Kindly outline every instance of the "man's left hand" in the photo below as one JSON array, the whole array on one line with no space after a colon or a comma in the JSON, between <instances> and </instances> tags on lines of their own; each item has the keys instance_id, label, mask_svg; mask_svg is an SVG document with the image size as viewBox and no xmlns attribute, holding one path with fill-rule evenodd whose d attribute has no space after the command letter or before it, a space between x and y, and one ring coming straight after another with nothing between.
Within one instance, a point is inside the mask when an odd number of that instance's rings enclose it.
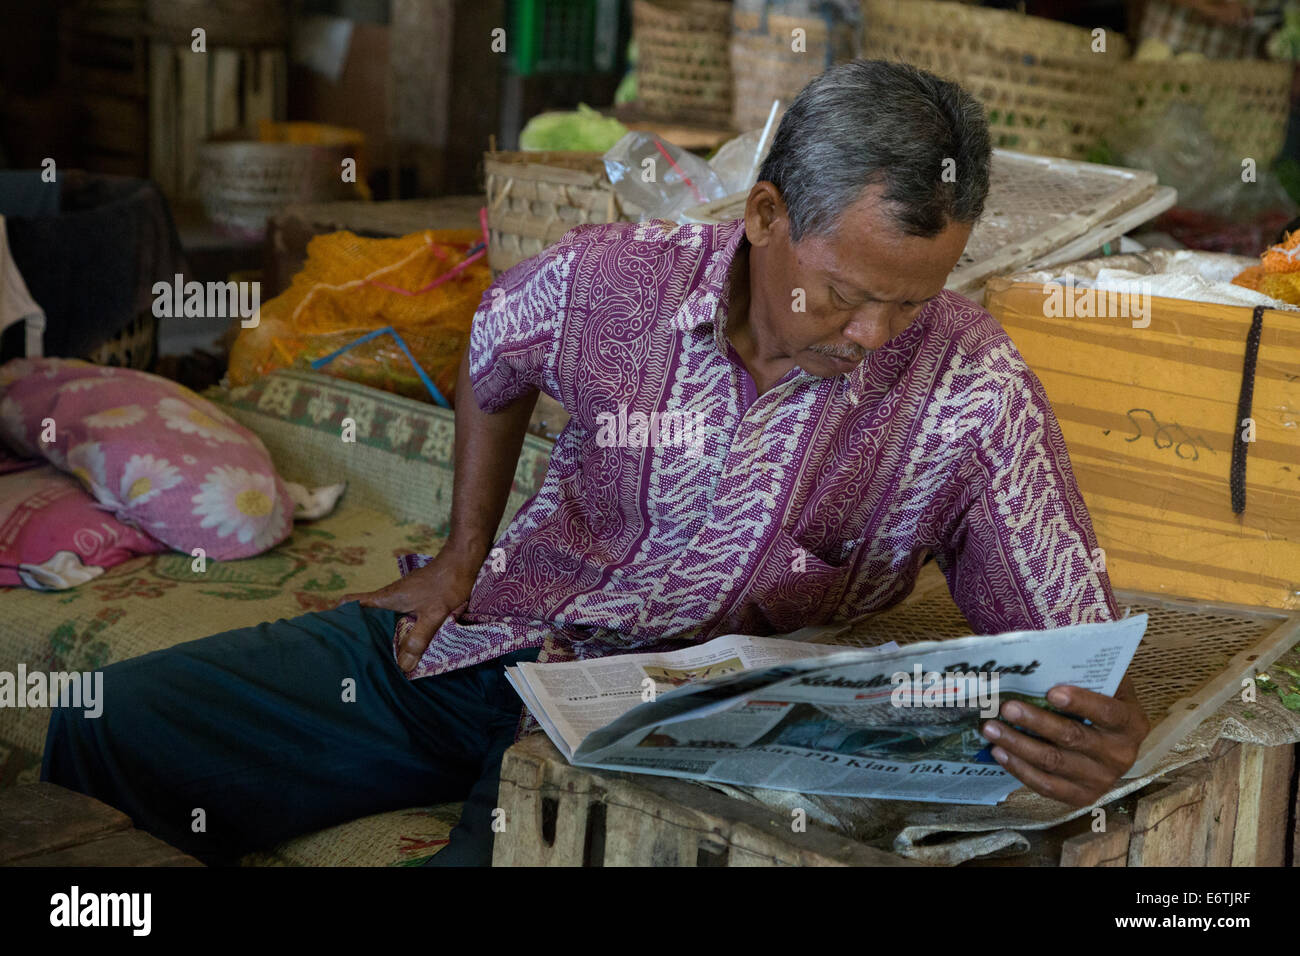
<instances>
[{"instance_id":1,"label":"man's left hand","mask_svg":"<svg viewBox=\"0 0 1300 956\"><path fill-rule=\"evenodd\" d=\"M1086 806L1098 801L1133 764L1150 726L1127 678L1123 679L1114 698L1068 684L1055 687L1047 695L1050 703L1065 713L1088 719L1089 725L1014 699L1001 705L1000 720L989 720L981 727L984 736L993 743L992 755L1007 771L1039 794L1075 806ZM1012 723L1039 736L1039 740L1013 728Z\"/></svg>"}]
</instances>

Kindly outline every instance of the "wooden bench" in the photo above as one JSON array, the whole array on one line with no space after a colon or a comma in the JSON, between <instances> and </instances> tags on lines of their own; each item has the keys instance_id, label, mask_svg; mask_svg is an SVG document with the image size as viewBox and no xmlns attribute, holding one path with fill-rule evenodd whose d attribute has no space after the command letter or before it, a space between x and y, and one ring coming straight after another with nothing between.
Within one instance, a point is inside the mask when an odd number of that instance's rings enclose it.
<instances>
[{"instance_id":1,"label":"wooden bench","mask_svg":"<svg viewBox=\"0 0 1300 956\"><path fill-rule=\"evenodd\" d=\"M0 866L47 867L118 867L203 866L199 861L150 835L134 828L126 815L94 799L51 783L41 783L0 790Z\"/></svg>"}]
</instances>

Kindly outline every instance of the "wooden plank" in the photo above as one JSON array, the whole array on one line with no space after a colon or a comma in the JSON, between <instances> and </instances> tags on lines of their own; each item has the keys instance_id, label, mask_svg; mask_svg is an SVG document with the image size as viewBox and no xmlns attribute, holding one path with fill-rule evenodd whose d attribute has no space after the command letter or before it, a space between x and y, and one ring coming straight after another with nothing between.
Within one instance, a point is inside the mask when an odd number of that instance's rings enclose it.
<instances>
[{"instance_id":1,"label":"wooden plank","mask_svg":"<svg viewBox=\"0 0 1300 956\"><path fill-rule=\"evenodd\" d=\"M177 52L179 63L179 80L177 108L179 114L177 195L184 198L193 198L198 196L198 146L208 135L210 128L208 109L208 72L210 61L208 53L196 53L187 48L180 48Z\"/></svg>"},{"instance_id":2,"label":"wooden plank","mask_svg":"<svg viewBox=\"0 0 1300 956\"><path fill-rule=\"evenodd\" d=\"M29 867L202 867L201 862L143 831L132 829L37 856L22 859L21 866Z\"/></svg>"},{"instance_id":3,"label":"wooden plank","mask_svg":"<svg viewBox=\"0 0 1300 956\"><path fill-rule=\"evenodd\" d=\"M1107 817L1105 830L1100 832L1089 831L1069 838L1062 845L1059 864L1064 867L1122 867L1127 866L1132 830L1132 824L1126 816L1110 813Z\"/></svg>"},{"instance_id":4,"label":"wooden plank","mask_svg":"<svg viewBox=\"0 0 1300 956\"><path fill-rule=\"evenodd\" d=\"M601 846L595 846L595 839L588 839L592 854L598 854L600 866L696 866L699 858L699 845L702 838L712 845L721 847L721 842L709 839L708 832L712 821L689 806L663 806L635 788L614 780L601 782L609 787L600 802L603 806L604 820L603 833L592 833L592 837L601 840ZM589 859L585 860L589 865L596 861Z\"/></svg>"},{"instance_id":5,"label":"wooden plank","mask_svg":"<svg viewBox=\"0 0 1300 956\"><path fill-rule=\"evenodd\" d=\"M1219 739L1206 762L1211 771L1207 786L1205 807L1207 832L1206 866L1230 866L1232 860L1239 800L1239 777L1242 750L1240 743Z\"/></svg>"},{"instance_id":6,"label":"wooden plank","mask_svg":"<svg viewBox=\"0 0 1300 956\"><path fill-rule=\"evenodd\" d=\"M272 50L246 51L242 53L244 77L244 110L243 125L256 132L259 120L276 120L277 92L275 88L277 76L276 58L284 55Z\"/></svg>"},{"instance_id":7,"label":"wooden plank","mask_svg":"<svg viewBox=\"0 0 1300 956\"><path fill-rule=\"evenodd\" d=\"M240 90L240 53L235 50L222 48L212 51L211 90L211 132L219 133L241 127Z\"/></svg>"},{"instance_id":8,"label":"wooden plank","mask_svg":"<svg viewBox=\"0 0 1300 956\"><path fill-rule=\"evenodd\" d=\"M1153 792L1139 798L1135 811L1128 860L1128 866L1204 866L1207 842L1206 793L1210 775L1209 768L1198 763L1174 772L1167 780L1156 784Z\"/></svg>"},{"instance_id":9,"label":"wooden plank","mask_svg":"<svg viewBox=\"0 0 1300 956\"><path fill-rule=\"evenodd\" d=\"M12 865L21 860L54 851L119 831L130 829L131 821L125 814L92 798L51 783L43 782L0 790L0 865Z\"/></svg>"},{"instance_id":10,"label":"wooden plank","mask_svg":"<svg viewBox=\"0 0 1300 956\"><path fill-rule=\"evenodd\" d=\"M1272 747L1243 744L1238 787L1240 796L1235 824L1234 844L1231 862L1232 866L1281 866L1285 864L1287 830L1291 797L1290 787L1295 754L1295 745Z\"/></svg>"},{"instance_id":11,"label":"wooden plank","mask_svg":"<svg viewBox=\"0 0 1300 956\"><path fill-rule=\"evenodd\" d=\"M173 48L165 43L155 42L150 45L149 72L149 127L150 175L168 197L179 197L179 185L177 143L178 134L176 100L179 84L178 67Z\"/></svg>"},{"instance_id":12,"label":"wooden plank","mask_svg":"<svg viewBox=\"0 0 1300 956\"><path fill-rule=\"evenodd\" d=\"M567 781L557 780L557 767L537 745L536 738L530 736L509 749L503 759L498 804L505 812L505 830L497 834L494 843L493 866L527 866L580 865L582 859L589 791Z\"/></svg>"}]
</instances>

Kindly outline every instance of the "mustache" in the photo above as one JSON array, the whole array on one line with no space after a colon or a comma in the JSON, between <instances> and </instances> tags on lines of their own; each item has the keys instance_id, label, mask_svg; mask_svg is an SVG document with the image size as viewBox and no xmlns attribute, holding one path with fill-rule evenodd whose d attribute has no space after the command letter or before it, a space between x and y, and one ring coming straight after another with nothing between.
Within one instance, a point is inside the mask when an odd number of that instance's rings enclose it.
<instances>
[{"instance_id":1,"label":"mustache","mask_svg":"<svg viewBox=\"0 0 1300 956\"><path fill-rule=\"evenodd\" d=\"M815 345L808 348L808 350L815 353L849 361L862 362L871 351L850 345L842 346Z\"/></svg>"}]
</instances>

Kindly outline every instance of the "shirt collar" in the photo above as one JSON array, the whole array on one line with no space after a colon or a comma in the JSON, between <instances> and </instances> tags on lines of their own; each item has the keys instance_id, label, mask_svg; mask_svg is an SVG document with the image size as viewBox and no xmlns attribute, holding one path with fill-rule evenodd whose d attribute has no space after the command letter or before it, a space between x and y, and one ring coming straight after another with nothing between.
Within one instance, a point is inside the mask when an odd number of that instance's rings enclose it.
<instances>
[{"instance_id":1,"label":"shirt collar","mask_svg":"<svg viewBox=\"0 0 1300 956\"><path fill-rule=\"evenodd\" d=\"M686 296L674 316L673 325L681 331L691 331L709 323L714 323L715 339L720 349L725 350L723 334L726 287L730 268L744 235L744 219L736 219L722 224L699 226L704 258L704 268L701 280Z\"/></svg>"},{"instance_id":2,"label":"shirt collar","mask_svg":"<svg viewBox=\"0 0 1300 956\"><path fill-rule=\"evenodd\" d=\"M720 352L726 354L725 323L728 292L726 287L731 265L745 235L744 219L736 219L728 222L702 227L701 237L706 259L703 276L699 284L686 296L674 317L673 325L681 331L692 331L712 322L715 343ZM836 377L844 382L846 399L854 406L863 398L866 386L868 358L853 370ZM801 368L802 377L813 377Z\"/></svg>"}]
</instances>

